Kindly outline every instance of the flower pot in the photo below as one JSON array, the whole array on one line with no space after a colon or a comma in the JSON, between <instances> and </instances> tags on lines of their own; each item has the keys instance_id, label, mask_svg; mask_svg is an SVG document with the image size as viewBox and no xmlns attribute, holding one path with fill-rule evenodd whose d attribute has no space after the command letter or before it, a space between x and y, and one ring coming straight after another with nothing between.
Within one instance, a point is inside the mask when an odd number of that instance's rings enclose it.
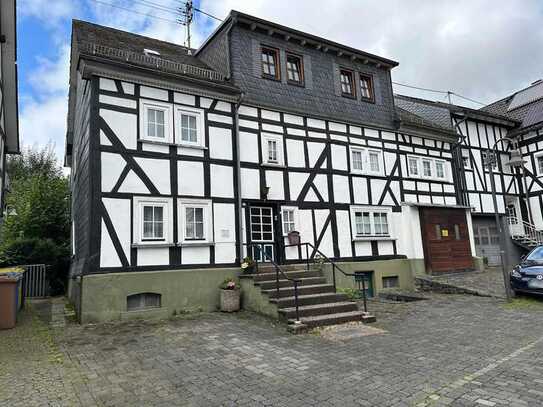
<instances>
[{"instance_id":1,"label":"flower pot","mask_svg":"<svg viewBox=\"0 0 543 407\"><path fill-rule=\"evenodd\" d=\"M243 274L253 274L255 271L255 264L248 266L247 267L243 269Z\"/></svg>"},{"instance_id":2,"label":"flower pot","mask_svg":"<svg viewBox=\"0 0 543 407\"><path fill-rule=\"evenodd\" d=\"M220 296L220 310L223 312L234 312L239 311L240 307L240 289L229 290L221 289Z\"/></svg>"}]
</instances>

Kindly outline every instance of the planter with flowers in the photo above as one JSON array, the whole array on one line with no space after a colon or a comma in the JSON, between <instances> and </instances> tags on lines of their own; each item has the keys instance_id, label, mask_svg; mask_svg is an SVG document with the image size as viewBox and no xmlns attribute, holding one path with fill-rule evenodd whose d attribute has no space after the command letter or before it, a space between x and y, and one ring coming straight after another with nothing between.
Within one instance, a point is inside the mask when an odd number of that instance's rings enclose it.
<instances>
[{"instance_id":1,"label":"planter with flowers","mask_svg":"<svg viewBox=\"0 0 543 407\"><path fill-rule=\"evenodd\" d=\"M241 262L241 267L243 271L243 274L250 274L254 273L255 269L256 263L251 257L248 256L244 258L242 264Z\"/></svg>"},{"instance_id":2,"label":"planter with flowers","mask_svg":"<svg viewBox=\"0 0 543 407\"><path fill-rule=\"evenodd\" d=\"M227 278L220 286L220 310L224 312L234 312L239 311L240 307L240 288L238 283L232 278Z\"/></svg>"}]
</instances>

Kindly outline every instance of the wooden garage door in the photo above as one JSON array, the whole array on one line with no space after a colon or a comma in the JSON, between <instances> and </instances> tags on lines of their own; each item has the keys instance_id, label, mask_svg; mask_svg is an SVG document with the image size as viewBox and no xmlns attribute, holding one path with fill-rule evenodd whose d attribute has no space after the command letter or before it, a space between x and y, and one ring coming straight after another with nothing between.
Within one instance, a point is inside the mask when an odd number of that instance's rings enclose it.
<instances>
[{"instance_id":1,"label":"wooden garage door","mask_svg":"<svg viewBox=\"0 0 543 407\"><path fill-rule=\"evenodd\" d=\"M469 239L469 235L466 218L465 210L461 209L427 208L420 208L422 234L426 266L429 272L448 272L468 270L473 268L473 262Z\"/></svg>"}]
</instances>

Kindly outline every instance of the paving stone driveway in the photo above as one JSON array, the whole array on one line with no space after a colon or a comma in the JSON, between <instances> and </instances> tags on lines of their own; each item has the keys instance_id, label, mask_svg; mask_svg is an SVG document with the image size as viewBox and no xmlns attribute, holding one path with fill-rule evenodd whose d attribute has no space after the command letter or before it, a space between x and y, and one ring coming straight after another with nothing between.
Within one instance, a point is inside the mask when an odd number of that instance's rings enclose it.
<instances>
[{"instance_id":1,"label":"paving stone driveway","mask_svg":"<svg viewBox=\"0 0 543 407\"><path fill-rule=\"evenodd\" d=\"M431 295L429 300L406 304L371 303L380 319L375 327L386 332L338 339L319 333L297 336L288 335L283 326L249 313L230 315L217 313L203 314L160 322L137 322L88 326L69 324L64 327L47 325L28 312L15 330L0 331L0 406L381 406L542 406L543 400L543 304L520 300L512 306L505 306L500 299L457 295Z\"/></svg>"}]
</instances>

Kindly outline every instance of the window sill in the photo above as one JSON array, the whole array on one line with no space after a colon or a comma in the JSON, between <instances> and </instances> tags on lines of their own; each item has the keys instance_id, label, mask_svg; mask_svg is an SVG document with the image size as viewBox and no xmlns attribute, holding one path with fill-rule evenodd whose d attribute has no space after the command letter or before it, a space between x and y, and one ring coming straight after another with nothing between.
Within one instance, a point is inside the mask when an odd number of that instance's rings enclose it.
<instances>
[{"instance_id":1,"label":"window sill","mask_svg":"<svg viewBox=\"0 0 543 407\"><path fill-rule=\"evenodd\" d=\"M184 143L176 143L163 141L159 141L144 139L138 139L138 142L141 143L156 145L157 145L180 147L198 149L202 150L206 150L208 148L207 147L199 145L190 144Z\"/></svg>"},{"instance_id":2,"label":"window sill","mask_svg":"<svg viewBox=\"0 0 543 407\"><path fill-rule=\"evenodd\" d=\"M264 167L281 168L285 168L287 167L283 164L265 163L261 163L260 166Z\"/></svg>"},{"instance_id":3,"label":"window sill","mask_svg":"<svg viewBox=\"0 0 543 407\"><path fill-rule=\"evenodd\" d=\"M157 145L171 146L175 146L177 144L167 141L163 141L151 140L143 138L141 138L137 140L139 143L143 143Z\"/></svg>"},{"instance_id":4,"label":"window sill","mask_svg":"<svg viewBox=\"0 0 543 407\"><path fill-rule=\"evenodd\" d=\"M214 246L215 244L215 242L203 241L196 241L194 242L186 241L177 244L178 247L199 247Z\"/></svg>"},{"instance_id":5,"label":"window sill","mask_svg":"<svg viewBox=\"0 0 543 407\"><path fill-rule=\"evenodd\" d=\"M281 81L280 77L273 76L265 74L262 74L262 78L265 79L274 81L278 82L282 82Z\"/></svg>"},{"instance_id":6,"label":"window sill","mask_svg":"<svg viewBox=\"0 0 543 407\"><path fill-rule=\"evenodd\" d=\"M363 102L375 104L375 99L371 98L367 98L361 97L361 101Z\"/></svg>"},{"instance_id":7,"label":"window sill","mask_svg":"<svg viewBox=\"0 0 543 407\"><path fill-rule=\"evenodd\" d=\"M175 145L178 147L195 149L200 150L207 150L207 147L200 145L191 144L187 143L176 143Z\"/></svg>"},{"instance_id":8,"label":"window sill","mask_svg":"<svg viewBox=\"0 0 543 407\"><path fill-rule=\"evenodd\" d=\"M392 241L397 240L396 238L389 236L368 236L366 237L356 237L352 239L353 242L362 241Z\"/></svg>"},{"instance_id":9,"label":"window sill","mask_svg":"<svg viewBox=\"0 0 543 407\"><path fill-rule=\"evenodd\" d=\"M140 243L135 243L130 246L133 248L157 248L174 247L175 245L174 243L158 242L159 243L147 242L142 242Z\"/></svg>"},{"instance_id":10,"label":"window sill","mask_svg":"<svg viewBox=\"0 0 543 407\"><path fill-rule=\"evenodd\" d=\"M342 97L354 100L356 100L356 96L351 94L346 94L342 93L341 95Z\"/></svg>"},{"instance_id":11,"label":"window sill","mask_svg":"<svg viewBox=\"0 0 543 407\"><path fill-rule=\"evenodd\" d=\"M294 86L301 87L301 88L305 88L305 82L299 82L288 80L287 79L287 84Z\"/></svg>"}]
</instances>

